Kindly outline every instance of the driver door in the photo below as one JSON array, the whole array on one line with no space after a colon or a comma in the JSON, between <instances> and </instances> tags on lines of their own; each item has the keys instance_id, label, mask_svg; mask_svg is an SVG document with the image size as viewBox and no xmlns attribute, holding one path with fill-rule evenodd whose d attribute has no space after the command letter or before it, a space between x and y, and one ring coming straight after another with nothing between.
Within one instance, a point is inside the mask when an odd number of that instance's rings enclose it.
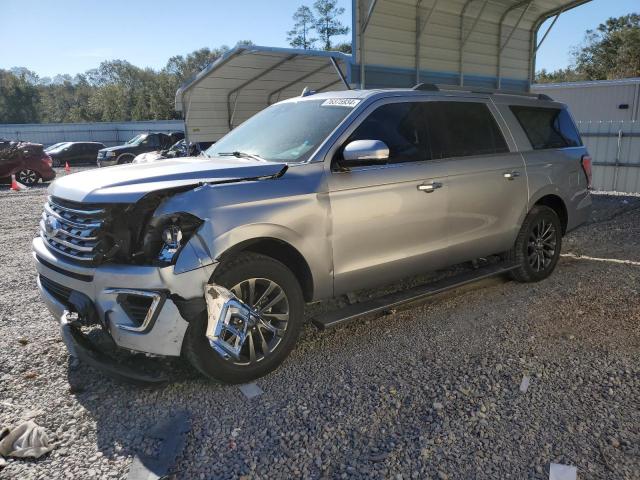
<instances>
[{"instance_id":1,"label":"driver door","mask_svg":"<svg viewBox=\"0 0 640 480\"><path fill-rule=\"evenodd\" d=\"M334 291L336 295L360 289L383 285L395 280L438 268L446 264L448 191L446 162L431 159L424 112L424 102L388 99L382 104L378 103L364 112L362 121L345 135L334 158L328 180L332 227L331 238L333 251ZM340 163L343 148L353 140L381 140L388 146L390 154L387 164L367 164L346 168Z\"/></svg>"}]
</instances>

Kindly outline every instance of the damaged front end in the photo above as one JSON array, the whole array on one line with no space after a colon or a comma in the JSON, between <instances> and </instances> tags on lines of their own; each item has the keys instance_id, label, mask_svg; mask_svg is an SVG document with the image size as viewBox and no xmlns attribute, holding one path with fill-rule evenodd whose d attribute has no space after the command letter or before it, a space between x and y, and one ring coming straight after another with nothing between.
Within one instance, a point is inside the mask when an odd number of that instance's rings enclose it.
<instances>
[{"instance_id":1,"label":"damaged front end","mask_svg":"<svg viewBox=\"0 0 640 480\"><path fill-rule=\"evenodd\" d=\"M33 241L34 258L38 272L38 284L43 300L55 318L59 320L63 337L72 355L114 377L141 383L156 383L168 379L161 371L150 371L146 356L177 357L181 355L182 343L190 320L205 308L205 293L216 265L212 244L213 232L211 219L203 214L203 209L192 208L201 200L197 192L209 193L219 184L278 178L287 168L281 165L273 173L265 176L219 179L186 183L148 192L131 202L81 201L64 198L65 188L52 188L40 226L40 236ZM87 327L96 327L108 338L119 352L143 353L130 361L97 346L84 331ZM226 310L236 312L232 317L251 315L240 301ZM219 344L219 353L234 357L234 351ZM231 322L221 329L227 332L235 325Z\"/></svg>"}]
</instances>

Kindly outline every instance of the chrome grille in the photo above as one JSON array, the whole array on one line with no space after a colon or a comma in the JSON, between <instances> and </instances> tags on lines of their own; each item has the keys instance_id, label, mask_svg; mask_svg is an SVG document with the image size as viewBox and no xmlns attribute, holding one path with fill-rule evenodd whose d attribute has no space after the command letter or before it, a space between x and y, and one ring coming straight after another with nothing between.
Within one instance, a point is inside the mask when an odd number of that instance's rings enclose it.
<instances>
[{"instance_id":1,"label":"chrome grille","mask_svg":"<svg viewBox=\"0 0 640 480\"><path fill-rule=\"evenodd\" d=\"M69 202L49 197L44 209L40 223L40 235L51 250L59 254L77 261L90 262L94 261L98 253L100 238L99 234L104 224L106 210L95 206Z\"/></svg>"}]
</instances>

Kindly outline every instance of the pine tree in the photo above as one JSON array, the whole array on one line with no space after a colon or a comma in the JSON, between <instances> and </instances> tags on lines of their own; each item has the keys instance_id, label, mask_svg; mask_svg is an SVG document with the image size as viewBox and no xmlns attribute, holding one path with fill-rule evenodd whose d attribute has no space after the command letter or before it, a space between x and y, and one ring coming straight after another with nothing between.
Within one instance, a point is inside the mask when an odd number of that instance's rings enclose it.
<instances>
[{"instance_id":1,"label":"pine tree","mask_svg":"<svg viewBox=\"0 0 640 480\"><path fill-rule=\"evenodd\" d=\"M312 49L318 38L311 37L311 32L315 27L316 20L310 8L303 5L297 9L292 18L295 22L293 29L287 32L287 39L293 47L305 49Z\"/></svg>"},{"instance_id":2,"label":"pine tree","mask_svg":"<svg viewBox=\"0 0 640 480\"><path fill-rule=\"evenodd\" d=\"M343 25L339 18L344 13L345 9L341 7L337 8L337 0L316 0L314 4L314 8L316 12L316 20L315 27L324 45L325 50L332 50L332 37L342 35L349 33L349 28Z\"/></svg>"}]
</instances>

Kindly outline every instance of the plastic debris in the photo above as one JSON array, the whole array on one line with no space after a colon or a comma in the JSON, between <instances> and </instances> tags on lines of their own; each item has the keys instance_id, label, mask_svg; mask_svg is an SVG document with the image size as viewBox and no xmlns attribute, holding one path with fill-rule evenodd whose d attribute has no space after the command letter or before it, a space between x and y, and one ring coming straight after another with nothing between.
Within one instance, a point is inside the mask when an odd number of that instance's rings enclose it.
<instances>
[{"instance_id":1,"label":"plastic debris","mask_svg":"<svg viewBox=\"0 0 640 480\"><path fill-rule=\"evenodd\" d=\"M262 389L255 383L251 383L245 384L239 387L240 391L244 394L247 399L252 399L264 393Z\"/></svg>"},{"instance_id":2,"label":"plastic debris","mask_svg":"<svg viewBox=\"0 0 640 480\"><path fill-rule=\"evenodd\" d=\"M549 480L577 480L577 467L567 465L550 463L550 467Z\"/></svg>"},{"instance_id":3,"label":"plastic debris","mask_svg":"<svg viewBox=\"0 0 640 480\"><path fill-rule=\"evenodd\" d=\"M24 458L29 457L38 458L54 449L56 445L50 442L47 434L43 427L41 427L31 420L23 423L16 428L7 432L7 428L2 431L6 434L0 442L0 455L4 457L15 457Z\"/></svg>"},{"instance_id":4,"label":"plastic debris","mask_svg":"<svg viewBox=\"0 0 640 480\"><path fill-rule=\"evenodd\" d=\"M530 377L526 375L524 376L523 377L520 386L520 392L525 393L526 393L529 387L530 383Z\"/></svg>"}]
</instances>

